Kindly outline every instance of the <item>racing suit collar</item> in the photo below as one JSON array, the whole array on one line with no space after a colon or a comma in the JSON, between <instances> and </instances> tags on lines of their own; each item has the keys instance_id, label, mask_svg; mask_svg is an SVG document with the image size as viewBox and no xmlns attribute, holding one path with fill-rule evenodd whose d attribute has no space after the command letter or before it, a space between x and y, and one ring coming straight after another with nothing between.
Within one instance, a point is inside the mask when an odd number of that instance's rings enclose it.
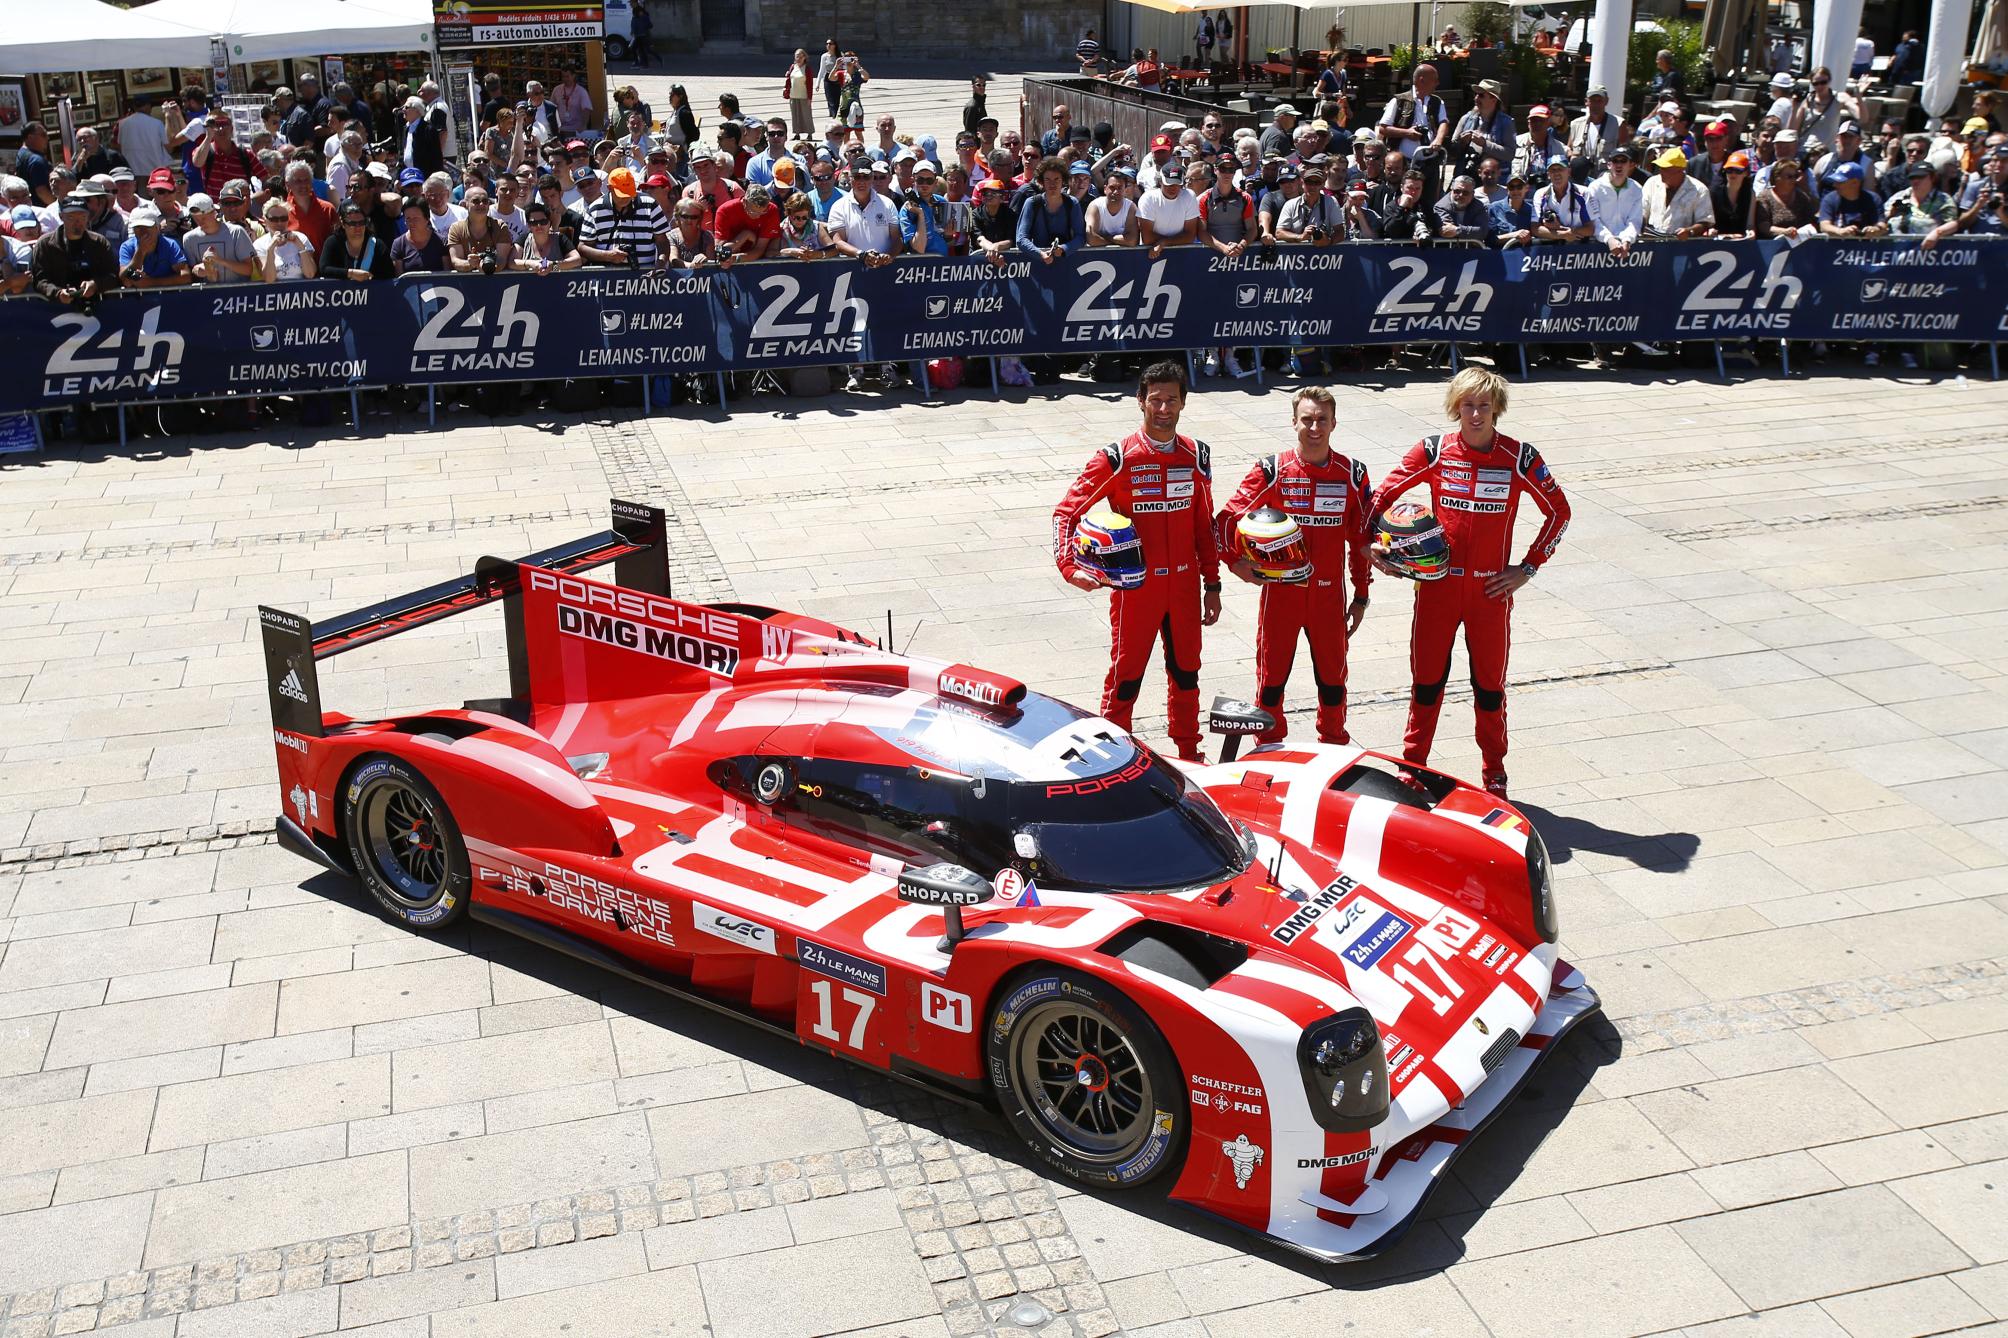
<instances>
[{"instance_id":1,"label":"racing suit collar","mask_svg":"<svg viewBox=\"0 0 2008 1338\"><path fill-rule=\"evenodd\" d=\"M1495 425L1491 438L1482 445L1472 443L1465 435L1460 427L1453 434L1459 445L1470 451L1478 453L1486 453L1491 451L1496 445L1499 439L1499 432Z\"/></svg>"},{"instance_id":2,"label":"racing suit collar","mask_svg":"<svg viewBox=\"0 0 2008 1338\"><path fill-rule=\"evenodd\" d=\"M1160 441L1151 436L1147 428L1140 430L1139 435L1155 450L1161 453L1169 453L1175 450L1178 444L1178 438L1175 432L1169 440Z\"/></svg>"}]
</instances>

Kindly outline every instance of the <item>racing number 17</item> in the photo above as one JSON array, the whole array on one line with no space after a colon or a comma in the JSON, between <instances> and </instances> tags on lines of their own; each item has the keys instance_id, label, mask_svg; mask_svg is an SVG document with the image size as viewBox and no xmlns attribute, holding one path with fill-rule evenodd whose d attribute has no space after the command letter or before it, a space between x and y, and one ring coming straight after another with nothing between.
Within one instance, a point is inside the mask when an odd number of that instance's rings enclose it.
<instances>
[{"instance_id":1,"label":"racing number 17","mask_svg":"<svg viewBox=\"0 0 2008 1338\"><path fill-rule=\"evenodd\" d=\"M856 1008L856 1013L842 1042L850 1049L862 1052L870 1018L876 1003L876 996L844 986L840 991L844 1002ZM810 1027L814 1034L834 1044L839 1042L840 1038L834 1024L833 986L831 981L818 980L811 983L810 988L818 1000L818 1018Z\"/></svg>"},{"instance_id":2,"label":"racing number 17","mask_svg":"<svg viewBox=\"0 0 2008 1338\"><path fill-rule=\"evenodd\" d=\"M1437 1015L1447 1013L1455 999L1461 997L1464 989L1436 963L1423 939L1411 945L1391 971L1393 977L1417 996L1428 1001ZM1445 992L1440 992L1409 967L1415 967L1433 977Z\"/></svg>"}]
</instances>

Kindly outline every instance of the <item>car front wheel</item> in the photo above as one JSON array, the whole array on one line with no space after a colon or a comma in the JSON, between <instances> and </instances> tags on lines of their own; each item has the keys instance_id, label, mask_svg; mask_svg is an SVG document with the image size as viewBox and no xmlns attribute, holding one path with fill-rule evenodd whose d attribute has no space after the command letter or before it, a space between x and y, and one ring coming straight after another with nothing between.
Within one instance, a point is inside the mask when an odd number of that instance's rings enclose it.
<instances>
[{"instance_id":1,"label":"car front wheel","mask_svg":"<svg viewBox=\"0 0 2008 1338\"><path fill-rule=\"evenodd\" d=\"M1033 1152L1062 1175L1084 1184L1125 1187L1142 1186L1175 1165L1188 1130L1187 1097L1176 1061L1158 1029L1129 998L1103 981L1066 968L1046 967L1019 975L998 992L987 1033L987 1063L994 1091L1005 1118Z\"/></svg>"},{"instance_id":2,"label":"car front wheel","mask_svg":"<svg viewBox=\"0 0 2008 1338\"><path fill-rule=\"evenodd\" d=\"M414 928L431 931L448 926L465 913L471 880L468 858L459 830L439 792L414 768L400 759L379 755L364 759L343 791L343 829L353 866L367 889L389 916Z\"/></svg>"}]
</instances>

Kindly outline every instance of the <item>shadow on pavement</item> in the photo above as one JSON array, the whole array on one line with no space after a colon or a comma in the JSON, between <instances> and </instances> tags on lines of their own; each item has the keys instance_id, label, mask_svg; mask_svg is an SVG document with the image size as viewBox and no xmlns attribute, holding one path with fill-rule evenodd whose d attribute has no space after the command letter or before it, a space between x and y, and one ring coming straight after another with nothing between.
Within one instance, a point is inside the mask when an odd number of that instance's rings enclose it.
<instances>
[{"instance_id":1,"label":"shadow on pavement","mask_svg":"<svg viewBox=\"0 0 2008 1338\"><path fill-rule=\"evenodd\" d=\"M1682 831L1647 835L1618 832L1581 818L1557 813L1531 804L1518 803L1516 807L1533 820L1548 849L1553 864L1569 863L1578 851L1596 851L1626 860L1636 866L1662 872L1685 871L1699 850L1700 836Z\"/></svg>"}]
</instances>

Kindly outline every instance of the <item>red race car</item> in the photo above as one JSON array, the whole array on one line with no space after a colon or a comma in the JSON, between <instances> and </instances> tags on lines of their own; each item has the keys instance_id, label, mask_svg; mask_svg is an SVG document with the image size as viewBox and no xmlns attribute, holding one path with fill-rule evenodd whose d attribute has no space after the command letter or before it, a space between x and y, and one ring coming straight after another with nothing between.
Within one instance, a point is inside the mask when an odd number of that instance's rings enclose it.
<instances>
[{"instance_id":1,"label":"red race car","mask_svg":"<svg viewBox=\"0 0 2008 1338\"><path fill-rule=\"evenodd\" d=\"M515 561L483 557L470 576L323 622L261 608L286 848L362 882L388 915L422 932L473 917L937 1091L995 1105L1035 1157L1061 1175L1098 1187L1169 1183L1169 1197L1330 1261L1376 1253L1397 1239L1458 1149L1511 1097L1562 1033L1599 1006L1580 974L1559 959L1548 853L1526 818L1482 792L1430 771L1406 784L1390 759L1350 747L1289 743L1235 759L1236 736L1262 727L1252 707L1215 703L1228 761L1196 768L1170 762L1105 720L991 672L891 653L855 631L774 609L671 598L661 510L615 501L612 530ZM322 711L316 661L498 600L505 606L510 697L372 721ZM616 584L582 574L612 561Z\"/></svg>"}]
</instances>

